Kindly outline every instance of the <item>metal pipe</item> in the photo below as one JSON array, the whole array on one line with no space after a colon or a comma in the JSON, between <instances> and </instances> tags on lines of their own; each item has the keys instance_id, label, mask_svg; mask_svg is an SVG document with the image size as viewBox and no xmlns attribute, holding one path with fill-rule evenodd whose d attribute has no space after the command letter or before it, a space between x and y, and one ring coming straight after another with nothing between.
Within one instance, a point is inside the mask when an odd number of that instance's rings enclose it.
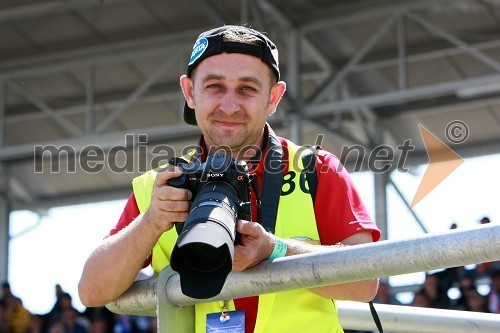
<instances>
[{"instance_id":1,"label":"metal pipe","mask_svg":"<svg viewBox=\"0 0 500 333\"><path fill-rule=\"evenodd\" d=\"M500 225L482 225L472 229L457 229L443 233L429 234L405 240L392 240L333 249L320 252L286 257L264 262L254 267L241 272L230 273L220 294L210 299L204 300L190 298L182 294L178 274L172 275L165 286L160 286L158 290L165 291L170 302L179 306L185 306L203 302L230 299L302 288L308 288L397 275L492 261L500 260ZM137 311L153 310L154 300L143 297L140 301L127 292L116 301L107 305L110 310L117 313L130 313ZM154 293L148 292L151 298Z\"/></svg>"},{"instance_id":2,"label":"metal pipe","mask_svg":"<svg viewBox=\"0 0 500 333\"><path fill-rule=\"evenodd\" d=\"M117 299L107 304L106 307L115 313L123 314L146 315L154 315L156 310L157 302L158 279L150 279L148 280L142 280L134 282L130 288L121 296Z\"/></svg>"},{"instance_id":3,"label":"metal pipe","mask_svg":"<svg viewBox=\"0 0 500 333\"><path fill-rule=\"evenodd\" d=\"M224 288L220 294L208 300L193 299L182 294L179 275L173 275L166 287L167 298L173 303L180 306L190 305L207 301L216 301L303 288L309 288L403 274L464 265L500 260L500 226L488 226L469 230L458 230L403 240L381 242L334 249L322 252L280 258L273 261L266 261L255 267L229 275Z\"/></svg>"},{"instance_id":4,"label":"metal pipe","mask_svg":"<svg viewBox=\"0 0 500 333\"><path fill-rule=\"evenodd\" d=\"M496 314L428 308L424 308L409 306L400 306L381 304L374 304L385 331L392 332L419 333L470 333L474 332L489 333L498 333L500 325L500 316ZM376 327L371 315L369 308L366 303L343 301L337 302L339 321L344 329L349 329L377 331Z\"/></svg>"}]
</instances>

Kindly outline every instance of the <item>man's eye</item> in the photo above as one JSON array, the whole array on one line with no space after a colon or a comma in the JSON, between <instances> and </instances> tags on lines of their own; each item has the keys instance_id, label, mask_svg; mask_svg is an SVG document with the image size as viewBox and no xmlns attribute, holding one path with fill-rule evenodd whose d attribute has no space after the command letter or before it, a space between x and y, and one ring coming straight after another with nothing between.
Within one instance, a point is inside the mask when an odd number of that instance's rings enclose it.
<instances>
[{"instance_id":1,"label":"man's eye","mask_svg":"<svg viewBox=\"0 0 500 333\"><path fill-rule=\"evenodd\" d=\"M245 86L241 89L244 91L250 92L254 92L257 90L252 87L250 86Z\"/></svg>"}]
</instances>

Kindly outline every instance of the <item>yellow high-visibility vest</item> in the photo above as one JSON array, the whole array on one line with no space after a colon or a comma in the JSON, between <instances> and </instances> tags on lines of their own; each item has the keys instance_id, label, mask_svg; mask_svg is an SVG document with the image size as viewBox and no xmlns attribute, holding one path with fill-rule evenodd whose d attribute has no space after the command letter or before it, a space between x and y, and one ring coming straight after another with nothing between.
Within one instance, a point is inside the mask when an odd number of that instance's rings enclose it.
<instances>
[{"instance_id":1,"label":"yellow high-visibility vest","mask_svg":"<svg viewBox=\"0 0 500 333\"><path fill-rule=\"evenodd\" d=\"M339 325L335 301L319 296L306 289L289 291L259 296L258 311L254 333L300 332L343 333L342 327ZM288 158L290 162L288 171L284 176L276 222L275 235L281 238L302 238L316 241L319 245L319 237L314 214L314 205L310 194L304 190L305 175L301 172L303 167L301 158L295 158L299 147L288 140ZM174 227L172 229L162 234L152 251L152 265L157 274L169 263L170 257L178 235ZM157 173L154 169L133 180L133 190L139 210L142 214L149 208L154 181ZM210 302L195 305L195 321L196 333L206 333L206 316L210 313L220 313L224 302ZM229 310L235 310L234 302L229 300Z\"/></svg>"}]
</instances>

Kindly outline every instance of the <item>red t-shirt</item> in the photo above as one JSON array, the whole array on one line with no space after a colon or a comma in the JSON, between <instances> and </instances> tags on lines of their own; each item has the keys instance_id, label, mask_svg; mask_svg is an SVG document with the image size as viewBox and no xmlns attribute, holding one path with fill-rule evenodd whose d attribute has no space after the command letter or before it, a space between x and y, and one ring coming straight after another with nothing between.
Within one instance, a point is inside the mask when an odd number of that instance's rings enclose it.
<instances>
[{"instance_id":1,"label":"red t-shirt","mask_svg":"<svg viewBox=\"0 0 500 333\"><path fill-rule=\"evenodd\" d=\"M336 156L323 150L318 150L316 166L318 178L318 183L314 206L317 226L322 245L334 245L359 232L370 231L374 241L378 241L380 237L380 232L367 211L349 175ZM258 296L234 300L236 308L245 310L246 332L253 332L256 320L258 303ZM116 226L110 232L111 236L126 226L139 215L139 210L133 193L129 198L122 214ZM256 174L259 187L261 189L264 169L262 160L252 172ZM287 140L279 138L284 150L284 160L287 161ZM252 216L256 218L256 206L254 203ZM253 203L256 198L252 192ZM287 164L284 173L289 170Z\"/></svg>"}]
</instances>

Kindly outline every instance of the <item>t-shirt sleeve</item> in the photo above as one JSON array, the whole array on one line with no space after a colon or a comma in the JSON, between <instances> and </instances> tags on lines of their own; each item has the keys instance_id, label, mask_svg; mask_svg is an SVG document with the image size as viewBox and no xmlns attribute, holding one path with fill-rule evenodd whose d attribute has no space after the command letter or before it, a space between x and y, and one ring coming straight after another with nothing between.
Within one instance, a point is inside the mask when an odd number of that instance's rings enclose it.
<instances>
[{"instance_id":1,"label":"t-shirt sleeve","mask_svg":"<svg viewBox=\"0 0 500 333\"><path fill-rule=\"evenodd\" d=\"M351 236L357 233L365 231L370 231L374 241L378 241L380 237L380 232L375 223L370 216L350 176L337 157L330 153L320 150L318 153L317 164L318 184L314 207L317 224L321 243L325 245L332 245L338 243Z\"/></svg>"},{"instance_id":2,"label":"t-shirt sleeve","mask_svg":"<svg viewBox=\"0 0 500 333\"><path fill-rule=\"evenodd\" d=\"M123 211L116 225L112 228L107 236L108 237L117 233L121 230L127 226L140 214L139 209L133 192L129 197L127 201Z\"/></svg>"}]
</instances>

